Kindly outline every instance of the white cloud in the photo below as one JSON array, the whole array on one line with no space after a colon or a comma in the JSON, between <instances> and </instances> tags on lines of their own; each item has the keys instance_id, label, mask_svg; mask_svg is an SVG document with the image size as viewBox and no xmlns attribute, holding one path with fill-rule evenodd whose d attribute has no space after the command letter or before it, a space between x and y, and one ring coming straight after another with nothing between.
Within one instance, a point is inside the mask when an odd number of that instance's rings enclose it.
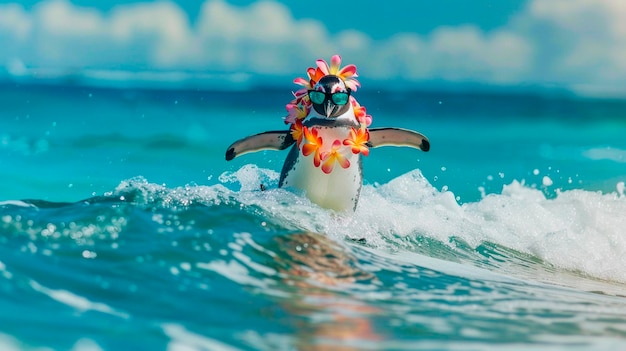
<instances>
[{"instance_id":1,"label":"white cloud","mask_svg":"<svg viewBox=\"0 0 626 351\"><path fill-rule=\"evenodd\" d=\"M9 39L20 40L25 38L30 30L31 23L26 12L24 11L22 7L16 4L8 4L4 5L0 5L0 35L6 36L5 40Z\"/></svg>"},{"instance_id":2,"label":"white cloud","mask_svg":"<svg viewBox=\"0 0 626 351\"><path fill-rule=\"evenodd\" d=\"M118 6L106 13L73 5L66 0L46 0L28 11L16 4L0 5L0 61L11 67L24 67L37 70L167 70L209 73L226 73L243 72L287 76L300 76L319 57L328 59L334 53L341 53L347 61L358 64L362 75L375 79L474 81L495 84L514 84L519 83L554 84L592 93L626 93L626 0L530 0L525 9L501 28L486 32L475 26L441 27L426 35L403 33L381 40L374 40L364 33L354 30L331 34L321 22L310 19L295 19L286 6L269 0L259 1L247 7L237 7L220 0L207 0L193 25L185 12L172 2L162 1Z\"/></svg>"},{"instance_id":3,"label":"white cloud","mask_svg":"<svg viewBox=\"0 0 626 351\"><path fill-rule=\"evenodd\" d=\"M241 70L267 74L292 74L298 65L300 72L305 61L310 65L311 57L317 58L322 53L328 55L333 49L327 43L332 41L322 23L310 20L295 20L286 7L275 2L267 1L260 1L246 8L238 8L219 0L205 2L198 19L194 37L194 52L192 64L195 68L237 70Z\"/></svg>"},{"instance_id":4,"label":"white cloud","mask_svg":"<svg viewBox=\"0 0 626 351\"><path fill-rule=\"evenodd\" d=\"M454 27L445 27L435 30L429 38L427 51L434 70L438 77L451 80L465 80L484 81L497 83L515 81L528 72L532 51L525 39L513 33L506 31L499 31L491 33L484 33L479 29L473 26Z\"/></svg>"},{"instance_id":5,"label":"white cloud","mask_svg":"<svg viewBox=\"0 0 626 351\"><path fill-rule=\"evenodd\" d=\"M585 91L626 92L626 85L622 82L626 81L626 2L621 0L536 0L531 2L527 12L522 15L520 19L522 32L532 39L538 53L534 64L535 72L553 81L565 84ZM536 74L535 79L541 78Z\"/></svg>"}]
</instances>

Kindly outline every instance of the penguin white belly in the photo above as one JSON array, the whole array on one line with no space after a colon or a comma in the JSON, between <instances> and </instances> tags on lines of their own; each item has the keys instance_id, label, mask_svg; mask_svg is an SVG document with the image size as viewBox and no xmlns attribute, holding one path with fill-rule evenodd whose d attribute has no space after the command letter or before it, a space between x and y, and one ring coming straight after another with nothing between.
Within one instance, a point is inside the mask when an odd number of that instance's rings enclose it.
<instances>
[{"instance_id":1,"label":"penguin white belly","mask_svg":"<svg viewBox=\"0 0 626 351\"><path fill-rule=\"evenodd\" d=\"M345 169L338 163L334 164L331 172L325 173L321 166L316 166L314 160L314 153L305 157L299 149L291 150L296 154L290 154L289 157L296 157L291 166L283 170L284 176L281 186L285 188L296 188L302 190L309 199L320 206L338 211L353 210L357 203L362 184L362 173L360 155L351 153L350 148L342 145L338 151L349 161L349 166ZM324 141L320 150L321 154L328 153L331 149L333 140L344 140L349 133L350 128L342 127L318 127L319 134Z\"/></svg>"},{"instance_id":2,"label":"penguin white belly","mask_svg":"<svg viewBox=\"0 0 626 351\"><path fill-rule=\"evenodd\" d=\"M324 173L319 167L315 167L313 163L312 156L304 156L300 155L299 159L286 177L283 186L301 189L310 200L322 207L332 209L338 211L351 210L356 206L361 186L361 170L359 156L349 157L351 165L348 169L337 167L329 174Z\"/></svg>"}]
</instances>

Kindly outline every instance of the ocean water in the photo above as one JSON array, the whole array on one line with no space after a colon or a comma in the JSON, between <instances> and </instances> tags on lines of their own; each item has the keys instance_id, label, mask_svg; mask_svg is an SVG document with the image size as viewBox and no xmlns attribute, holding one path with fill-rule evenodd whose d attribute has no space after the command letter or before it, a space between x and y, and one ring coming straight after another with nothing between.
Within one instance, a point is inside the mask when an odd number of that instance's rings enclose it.
<instances>
[{"instance_id":1,"label":"ocean water","mask_svg":"<svg viewBox=\"0 0 626 351\"><path fill-rule=\"evenodd\" d=\"M225 162L224 151L234 140L258 132L283 128L284 104L290 100L290 89L213 91L203 90L110 89L64 85L28 85L8 83L0 86L0 350L626 350L626 101L583 99L565 95L377 91L364 86L356 95L374 117L373 127L394 126L418 130L431 138L431 152L400 148L374 148L364 162L365 187L358 207L353 215L332 213L276 186L285 152L262 151Z\"/></svg>"}]
</instances>

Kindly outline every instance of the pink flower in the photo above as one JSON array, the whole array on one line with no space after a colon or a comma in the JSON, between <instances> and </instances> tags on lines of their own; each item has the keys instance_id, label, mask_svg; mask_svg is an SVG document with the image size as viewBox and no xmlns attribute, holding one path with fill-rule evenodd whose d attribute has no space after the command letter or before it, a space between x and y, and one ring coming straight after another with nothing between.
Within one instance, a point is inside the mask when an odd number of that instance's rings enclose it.
<instances>
[{"instance_id":1,"label":"pink flower","mask_svg":"<svg viewBox=\"0 0 626 351\"><path fill-rule=\"evenodd\" d=\"M368 127L371 125L372 121L372 116L367 114L366 108L365 107L360 105L355 98L351 96L350 101L352 105L355 117L360 124L366 126L364 127Z\"/></svg>"},{"instance_id":2,"label":"pink flower","mask_svg":"<svg viewBox=\"0 0 626 351\"><path fill-rule=\"evenodd\" d=\"M335 75L341 78L345 83L352 91L356 91L360 84L356 78L358 75L356 71L356 66L352 64L346 66L341 68L342 57L338 55L333 55L331 58L331 62L330 67L323 59L318 59L316 62L318 69L325 75Z\"/></svg>"},{"instance_id":3,"label":"pink flower","mask_svg":"<svg viewBox=\"0 0 626 351\"><path fill-rule=\"evenodd\" d=\"M335 140L333 143L330 151L323 153L322 157L322 161L325 161L322 165L322 171L327 174L331 173L334 167L334 164L337 163L344 169L350 167L350 163L348 159L341 153L339 151L342 145L341 141Z\"/></svg>"},{"instance_id":4,"label":"pink flower","mask_svg":"<svg viewBox=\"0 0 626 351\"><path fill-rule=\"evenodd\" d=\"M297 120L301 120L305 118L309 113L310 109L310 105L304 105L304 104L292 102L288 104L287 103L286 108L288 112L288 116L284 119L286 124L294 124Z\"/></svg>"},{"instance_id":5,"label":"pink flower","mask_svg":"<svg viewBox=\"0 0 626 351\"><path fill-rule=\"evenodd\" d=\"M316 68L311 67L307 69L308 79L300 77L293 80L295 84L302 86L302 89L295 93L298 95L302 90L306 95L306 91L310 90L323 77L327 75L335 75L339 77L343 80L347 87L354 91L360 86L360 82L356 79L358 76L355 65L351 64L341 68L341 56L337 55L332 55L330 67L327 62L321 59L316 60Z\"/></svg>"}]
</instances>

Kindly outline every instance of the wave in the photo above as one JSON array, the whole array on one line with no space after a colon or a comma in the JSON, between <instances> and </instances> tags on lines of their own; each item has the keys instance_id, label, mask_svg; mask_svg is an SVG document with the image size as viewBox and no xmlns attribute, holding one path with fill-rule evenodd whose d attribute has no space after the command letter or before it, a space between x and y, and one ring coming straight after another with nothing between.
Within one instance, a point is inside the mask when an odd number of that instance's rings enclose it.
<instances>
[{"instance_id":1,"label":"wave","mask_svg":"<svg viewBox=\"0 0 626 351\"><path fill-rule=\"evenodd\" d=\"M321 233L338 242L356 243L375 250L389 252L407 252L455 262L466 263L498 271L537 277L537 272L564 270L583 277L626 283L626 237L622 234L626 224L626 197L622 189L611 193L594 192L578 189L558 192L555 197L547 198L543 192L517 181L504 186L500 194L490 194L475 202L459 204L453 191L441 191L432 186L419 170L414 170L382 185L365 185L355 214L347 215L321 209L304 198L277 187L278 173L247 164L235 172L225 172L219 178L220 183L209 186L190 185L173 189L151 183L141 177L124 181L112 192L72 204L57 204L38 201L4 202L0 206L14 208L1 218L0 225L5 231L25 233L35 240L45 237L69 238L74 242L89 242L115 239L126 226L132 211L144 221L159 226L158 232L188 227L209 232L219 228L225 232L253 232L259 228L277 233L302 232ZM61 225L52 225L45 218L40 221L16 221L15 217L26 211L34 211L33 206L39 211L53 211L57 218L66 218ZM77 206L83 206L79 216L75 210ZM261 191L260 184L264 184L267 190ZM100 215L105 208L107 215Z\"/></svg>"},{"instance_id":2,"label":"wave","mask_svg":"<svg viewBox=\"0 0 626 351\"><path fill-rule=\"evenodd\" d=\"M622 234L626 224L626 197L618 184L616 192L606 194L578 189L558 192L554 198L547 198L541 190L525 186L524 182L515 181L504 186L501 193L486 195L479 201L460 205L452 191L439 191L424 178L419 170L414 170L380 186L365 185L356 213L351 216L342 216L319 210L301 199L292 198L290 206L281 206L281 197L288 198L289 194L262 196L245 199L268 171L247 166L227 176L237 179L243 190L239 195L241 200L261 206L269 216L286 223L296 223L304 230L321 232L338 238L347 237L366 240L369 245L396 250L400 248L423 251L422 245L444 252L440 256L448 259L467 255L465 248L487 251L488 246L496 246L500 252L517 252L516 257L527 255L533 259L560 268L607 280L626 282L626 237ZM497 260L496 254L487 258ZM433 256L434 252L423 252Z\"/></svg>"}]
</instances>

